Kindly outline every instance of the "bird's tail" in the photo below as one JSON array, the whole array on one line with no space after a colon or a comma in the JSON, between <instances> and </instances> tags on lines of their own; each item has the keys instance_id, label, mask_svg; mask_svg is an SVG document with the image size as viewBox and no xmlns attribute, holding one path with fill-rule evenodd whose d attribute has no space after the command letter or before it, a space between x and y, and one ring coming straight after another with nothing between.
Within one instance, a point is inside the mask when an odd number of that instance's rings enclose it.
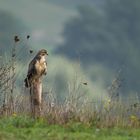
<instances>
[{"instance_id":1,"label":"bird's tail","mask_svg":"<svg viewBox=\"0 0 140 140\"><path fill-rule=\"evenodd\" d=\"M26 88L30 87L30 84L28 76L26 79L25 77L24 84L25 82L25 86Z\"/></svg>"}]
</instances>

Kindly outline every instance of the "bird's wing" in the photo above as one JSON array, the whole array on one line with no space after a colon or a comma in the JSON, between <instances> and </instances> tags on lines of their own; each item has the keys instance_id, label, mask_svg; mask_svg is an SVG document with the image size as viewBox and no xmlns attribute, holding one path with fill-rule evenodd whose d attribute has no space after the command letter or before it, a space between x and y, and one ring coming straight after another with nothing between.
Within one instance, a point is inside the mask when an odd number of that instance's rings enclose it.
<instances>
[{"instance_id":1,"label":"bird's wing","mask_svg":"<svg viewBox=\"0 0 140 140\"><path fill-rule=\"evenodd\" d=\"M25 84L25 88L26 86L27 88L31 86L32 81L35 74L35 66L34 66L36 62L34 58L30 63L29 63L27 76L25 80L24 79Z\"/></svg>"},{"instance_id":2,"label":"bird's wing","mask_svg":"<svg viewBox=\"0 0 140 140\"><path fill-rule=\"evenodd\" d=\"M35 68L36 60L34 58L29 64L28 71L28 75L34 75L35 73Z\"/></svg>"}]
</instances>

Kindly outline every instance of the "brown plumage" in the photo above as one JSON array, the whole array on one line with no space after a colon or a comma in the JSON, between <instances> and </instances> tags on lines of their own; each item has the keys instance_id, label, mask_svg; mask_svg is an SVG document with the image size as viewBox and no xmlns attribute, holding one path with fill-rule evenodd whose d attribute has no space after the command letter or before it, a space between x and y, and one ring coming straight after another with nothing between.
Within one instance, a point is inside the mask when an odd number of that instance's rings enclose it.
<instances>
[{"instance_id":1,"label":"brown plumage","mask_svg":"<svg viewBox=\"0 0 140 140\"><path fill-rule=\"evenodd\" d=\"M47 66L46 57L48 54L46 50L45 49L41 49L43 50L40 50L34 58L29 64L27 76L25 80L24 79L25 85L26 88L31 87L32 83L37 79L41 78L43 76L41 75L46 75L47 73Z\"/></svg>"}]
</instances>

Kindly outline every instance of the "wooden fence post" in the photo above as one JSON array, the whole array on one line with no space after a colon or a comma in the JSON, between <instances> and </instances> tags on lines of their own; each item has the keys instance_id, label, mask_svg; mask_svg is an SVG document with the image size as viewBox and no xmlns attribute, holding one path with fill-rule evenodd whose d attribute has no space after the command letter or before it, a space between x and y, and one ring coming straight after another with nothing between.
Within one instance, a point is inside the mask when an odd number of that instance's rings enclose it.
<instances>
[{"instance_id":1,"label":"wooden fence post","mask_svg":"<svg viewBox=\"0 0 140 140\"><path fill-rule=\"evenodd\" d=\"M40 78L39 78L35 80L32 84L30 88L30 95L31 109L32 116L35 118L38 117L40 117L41 113L41 109L42 99L42 82Z\"/></svg>"}]
</instances>

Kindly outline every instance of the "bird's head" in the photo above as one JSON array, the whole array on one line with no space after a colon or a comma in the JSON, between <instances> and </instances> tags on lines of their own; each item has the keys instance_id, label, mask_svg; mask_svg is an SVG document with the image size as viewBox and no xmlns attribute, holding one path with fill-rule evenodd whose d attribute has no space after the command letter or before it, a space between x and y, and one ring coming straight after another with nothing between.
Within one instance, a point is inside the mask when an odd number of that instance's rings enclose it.
<instances>
[{"instance_id":1,"label":"bird's head","mask_svg":"<svg viewBox=\"0 0 140 140\"><path fill-rule=\"evenodd\" d=\"M47 50L43 49L39 51L38 54L40 56L47 56L48 54Z\"/></svg>"}]
</instances>

